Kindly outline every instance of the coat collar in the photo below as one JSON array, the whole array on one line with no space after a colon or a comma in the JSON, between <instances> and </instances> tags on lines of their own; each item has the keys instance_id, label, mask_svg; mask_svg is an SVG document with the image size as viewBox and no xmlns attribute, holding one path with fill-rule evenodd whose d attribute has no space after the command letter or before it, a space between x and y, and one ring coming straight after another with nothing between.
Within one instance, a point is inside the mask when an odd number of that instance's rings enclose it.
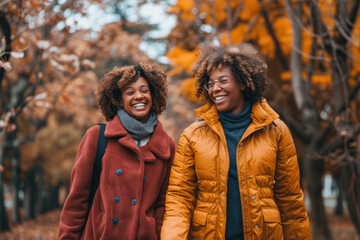
<instances>
[{"instance_id":1,"label":"coat collar","mask_svg":"<svg viewBox=\"0 0 360 240\"><path fill-rule=\"evenodd\" d=\"M170 143L168 134L164 130L160 121L159 120L152 134L150 139L147 144L140 149L135 143L131 136L126 130L123 126L117 114L113 119L108 122L104 133L105 137L110 138L119 138L119 143L124 146L132 150L138 154L143 156L145 161L151 161L155 160L155 156L162 159L169 159L171 154L170 149Z\"/></svg>"},{"instance_id":2,"label":"coat collar","mask_svg":"<svg viewBox=\"0 0 360 240\"><path fill-rule=\"evenodd\" d=\"M274 120L278 118L279 116L268 104L265 98L262 98L261 101L255 102L252 106L252 111L251 115L252 121L248 128L243 135L241 141L248 136L253 132L267 125L271 124ZM208 103L194 111L197 116L204 119L210 127L218 133L221 137L225 138L222 128L221 124L219 120L219 115L215 104Z\"/></svg>"}]
</instances>

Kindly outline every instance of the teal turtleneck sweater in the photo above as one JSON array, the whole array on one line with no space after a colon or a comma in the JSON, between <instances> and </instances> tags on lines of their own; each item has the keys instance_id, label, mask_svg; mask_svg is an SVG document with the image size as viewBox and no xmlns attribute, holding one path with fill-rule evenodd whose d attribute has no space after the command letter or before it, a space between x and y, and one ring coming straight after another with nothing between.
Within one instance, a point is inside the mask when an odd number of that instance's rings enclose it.
<instances>
[{"instance_id":1,"label":"teal turtleneck sweater","mask_svg":"<svg viewBox=\"0 0 360 240\"><path fill-rule=\"evenodd\" d=\"M228 180L227 187L228 185L227 198L227 216L225 238L230 240L240 240L244 239L243 228L243 224L241 204L240 194L237 170L236 157L236 153L238 144L245 131L252 121L250 116L251 112L251 103L245 100L244 106L240 114L234 114L230 112L219 112L220 121L224 130L226 138L229 155L230 163L228 176ZM240 158L239 161L243 161Z\"/></svg>"}]
</instances>

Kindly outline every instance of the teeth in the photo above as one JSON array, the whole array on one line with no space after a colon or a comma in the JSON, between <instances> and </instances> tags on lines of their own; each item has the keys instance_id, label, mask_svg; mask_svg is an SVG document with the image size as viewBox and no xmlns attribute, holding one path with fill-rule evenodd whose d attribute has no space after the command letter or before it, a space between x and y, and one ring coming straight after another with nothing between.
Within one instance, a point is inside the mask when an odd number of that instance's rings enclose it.
<instances>
[{"instance_id":1,"label":"teeth","mask_svg":"<svg viewBox=\"0 0 360 240\"><path fill-rule=\"evenodd\" d=\"M221 97L216 97L215 100L221 100L225 98L227 96L219 96Z\"/></svg>"},{"instance_id":2,"label":"teeth","mask_svg":"<svg viewBox=\"0 0 360 240\"><path fill-rule=\"evenodd\" d=\"M134 104L133 107L136 108L141 108L145 106L145 104L141 103L137 104Z\"/></svg>"}]
</instances>

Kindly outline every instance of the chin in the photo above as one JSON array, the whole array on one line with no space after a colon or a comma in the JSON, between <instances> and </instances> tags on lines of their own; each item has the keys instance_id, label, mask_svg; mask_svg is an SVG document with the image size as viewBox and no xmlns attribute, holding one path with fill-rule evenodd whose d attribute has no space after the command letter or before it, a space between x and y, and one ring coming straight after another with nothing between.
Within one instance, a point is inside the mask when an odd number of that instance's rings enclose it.
<instances>
[{"instance_id":1,"label":"chin","mask_svg":"<svg viewBox=\"0 0 360 240\"><path fill-rule=\"evenodd\" d=\"M227 108L224 106L220 106L216 105L217 110L221 112L223 112L227 111Z\"/></svg>"}]
</instances>

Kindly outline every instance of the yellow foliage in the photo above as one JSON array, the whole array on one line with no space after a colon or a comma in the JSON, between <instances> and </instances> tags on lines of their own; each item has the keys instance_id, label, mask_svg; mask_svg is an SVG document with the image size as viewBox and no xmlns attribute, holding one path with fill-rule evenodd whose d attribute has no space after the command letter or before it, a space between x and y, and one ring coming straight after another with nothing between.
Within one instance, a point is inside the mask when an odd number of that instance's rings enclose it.
<instances>
[{"instance_id":1,"label":"yellow foliage","mask_svg":"<svg viewBox=\"0 0 360 240\"><path fill-rule=\"evenodd\" d=\"M331 78L330 74L314 74L312 77L312 83L316 85L321 85L325 86L331 84Z\"/></svg>"},{"instance_id":2,"label":"yellow foliage","mask_svg":"<svg viewBox=\"0 0 360 240\"><path fill-rule=\"evenodd\" d=\"M349 87L354 87L357 83L357 81L353 78L349 78L348 83Z\"/></svg>"},{"instance_id":3,"label":"yellow foliage","mask_svg":"<svg viewBox=\"0 0 360 240\"><path fill-rule=\"evenodd\" d=\"M305 64L309 62L310 60L309 56L311 55L311 50L313 42L311 35L305 30L303 30L301 34L301 42L302 46L301 51L304 53L302 59Z\"/></svg>"},{"instance_id":4,"label":"yellow foliage","mask_svg":"<svg viewBox=\"0 0 360 240\"><path fill-rule=\"evenodd\" d=\"M274 30L277 37L280 40L281 44L281 48L285 56L289 55L291 53L292 49L292 27L289 18L285 17L278 17L274 22Z\"/></svg>"},{"instance_id":5,"label":"yellow foliage","mask_svg":"<svg viewBox=\"0 0 360 240\"><path fill-rule=\"evenodd\" d=\"M167 55L172 64L175 68L172 70L172 74L179 73L184 70L191 72L191 68L192 64L197 58L196 54L197 50L192 51L188 51L183 49L180 47L176 46L176 47L169 51Z\"/></svg>"},{"instance_id":6,"label":"yellow foliage","mask_svg":"<svg viewBox=\"0 0 360 240\"><path fill-rule=\"evenodd\" d=\"M201 8L201 12L206 14L206 18L204 19L206 24L213 25L213 17L214 13L212 5L211 7L208 3L202 3Z\"/></svg>"},{"instance_id":7,"label":"yellow foliage","mask_svg":"<svg viewBox=\"0 0 360 240\"><path fill-rule=\"evenodd\" d=\"M224 21L226 21L227 15L227 8L226 1L222 0L217 0L215 4L216 12L216 23L217 25ZM231 2L233 3L232 5L230 1L230 5L231 9L234 9L235 6L233 6L234 2L234 1Z\"/></svg>"},{"instance_id":8,"label":"yellow foliage","mask_svg":"<svg viewBox=\"0 0 360 240\"><path fill-rule=\"evenodd\" d=\"M214 5L216 12L216 24L218 25L225 20L226 22L227 12L226 5L226 1L220 0L221 1L217 0L218 1L215 1Z\"/></svg>"},{"instance_id":9,"label":"yellow foliage","mask_svg":"<svg viewBox=\"0 0 360 240\"><path fill-rule=\"evenodd\" d=\"M172 6L168 11L168 13L172 14L177 13L181 13L182 18L188 20L193 20L195 16L194 15L192 12L195 6L194 3L194 1L190 0L180 0L182 1L177 1L177 4Z\"/></svg>"},{"instance_id":10,"label":"yellow foliage","mask_svg":"<svg viewBox=\"0 0 360 240\"><path fill-rule=\"evenodd\" d=\"M196 91L194 85L195 87L195 80L194 78L190 78L190 79L185 80L182 86L183 91L183 95L189 100L194 102L198 102L201 100L196 97Z\"/></svg>"},{"instance_id":11,"label":"yellow foliage","mask_svg":"<svg viewBox=\"0 0 360 240\"><path fill-rule=\"evenodd\" d=\"M289 71L284 71L286 72L282 72L280 76L281 80L286 81L292 80L291 79L291 72Z\"/></svg>"},{"instance_id":12,"label":"yellow foliage","mask_svg":"<svg viewBox=\"0 0 360 240\"><path fill-rule=\"evenodd\" d=\"M322 13L321 16L322 20L327 27L329 29L333 29L335 24L334 19L334 17L336 13L337 0L319 0L318 3Z\"/></svg>"},{"instance_id":13,"label":"yellow foliage","mask_svg":"<svg viewBox=\"0 0 360 240\"><path fill-rule=\"evenodd\" d=\"M257 0L243 0L243 4L244 6L243 11L241 11L239 15L241 19L249 21L255 17L256 16L260 14L262 8L261 7L261 6Z\"/></svg>"},{"instance_id":14,"label":"yellow foliage","mask_svg":"<svg viewBox=\"0 0 360 240\"><path fill-rule=\"evenodd\" d=\"M360 72L360 47L359 49L360 41L360 17L358 17L353 29L352 40L355 43L351 45L351 52L353 55L353 63L352 76L354 76Z\"/></svg>"},{"instance_id":15,"label":"yellow foliage","mask_svg":"<svg viewBox=\"0 0 360 240\"><path fill-rule=\"evenodd\" d=\"M260 50L262 54L268 56L269 58L273 58L274 56L275 50L275 46L273 41L270 35L266 34L260 35L259 33L258 42L259 47L260 45Z\"/></svg>"},{"instance_id":16,"label":"yellow foliage","mask_svg":"<svg viewBox=\"0 0 360 240\"><path fill-rule=\"evenodd\" d=\"M248 25L247 24L243 24L239 23L230 33L231 44L232 43L239 43L243 42L246 35L247 29L248 29ZM225 45L226 43L227 45L227 34L224 34L224 35L221 40L221 43Z\"/></svg>"}]
</instances>

